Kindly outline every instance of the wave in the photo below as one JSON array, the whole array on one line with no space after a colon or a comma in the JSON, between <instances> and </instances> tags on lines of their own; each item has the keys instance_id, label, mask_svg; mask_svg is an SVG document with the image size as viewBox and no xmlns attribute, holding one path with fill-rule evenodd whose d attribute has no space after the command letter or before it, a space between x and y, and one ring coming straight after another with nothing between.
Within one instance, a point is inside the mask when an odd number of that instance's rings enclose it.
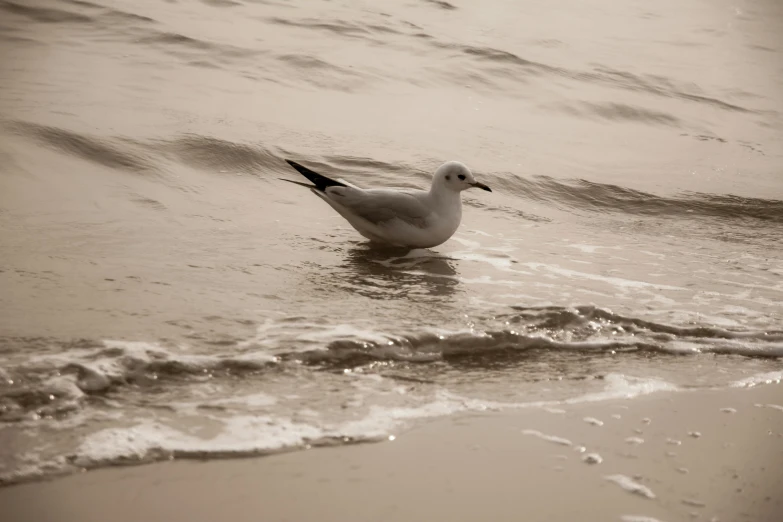
<instances>
[{"instance_id":1,"label":"wave","mask_svg":"<svg viewBox=\"0 0 783 522\"><path fill-rule=\"evenodd\" d=\"M199 419L209 424L208 436L200 436L198 429L176 429L176 424L150 418L124 420L124 426L99 429L83 434L66 454L50 453L51 446L44 445L20 455L16 453L5 469L0 468L0 485L7 485L107 466L132 465L175 459L209 459L259 456L318 447L374 442L394 439L394 431L416 420L447 416L462 412L480 412L530 408L550 408L564 405L608 400L621 397L625 399L666 391L675 391L678 387L657 379L640 379L618 374L605 376L603 390L561 400L513 403L490 401L459 396L441 389L427 400L412 406L392 407L375 406L360 417L342 421L328 422L311 419L307 422L282 416L237 414L229 416L214 415L207 411L200 411ZM57 429L73 429L65 426Z\"/></svg>"},{"instance_id":2,"label":"wave","mask_svg":"<svg viewBox=\"0 0 783 522\"><path fill-rule=\"evenodd\" d=\"M758 331L732 330L709 326L674 326L615 314L608 310L592 306L584 306L573 308L551 307L537 308L517 308L518 314L498 317L512 327L445 334L428 332L410 335L388 336L382 340L342 339L329 343L326 349L281 354L281 360L294 360L313 365L321 365L337 368L348 368L380 361L402 361L412 363L426 363L470 359L473 366L491 367L497 358L507 361L515 357L521 359L527 358L530 352L552 353L575 352L591 353L644 352L675 355L714 353L740 355L750 357L775 358L783 357L783 330Z\"/></svg>"},{"instance_id":3,"label":"wave","mask_svg":"<svg viewBox=\"0 0 783 522\"><path fill-rule=\"evenodd\" d=\"M278 17L271 17L267 21L276 25L281 25L331 33L339 36L351 38L360 38L368 40L375 41L371 36L374 32L384 32L384 33L397 32L389 27L385 27L380 31L372 29L362 24L353 23L339 20L325 21L318 19L310 19L294 20Z\"/></svg>"},{"instance_id":4,"label":"wave","mask_svg":"<svg viewBox=\"0 0 783 522\"><path fill-rule=\"evenodd\" d=\"M222 8L229 8L243 5L241 3L231 0L200 0L204 3L211 6Z\"/></svg>"},{"instance_id":5,"label":"wave","mask_svg":"<svg viewBox=\"0 0 783 522\"><path fill-rule=\"evenodd\" d=\"M63 3L74 10L22 5L12 2L0 0L0 11L23 17L32 22L58 24L78 24L87 26L93 31L93 35L84 35L87 40L100 34L100 42L122 40L135 46L140 45L148 49L155 49L170 55L187 58L196 53L202 58L201 62L213 64L217 68L223 68L226 60L255 58L264 52L257 50L212 41L175 32L171 32L159 29L159 23L153 18L127 11L79 0L67 0ZM233 4L230 0L214 0L213 5L222 5Z\"/></svg>"},{"instance_id":6,"label":"wave","mask_svg":"<svg viewBox=\"0 0 783 522\"><path fill-rule=\"evenodd\" d=\"M560 208L601 212L610 212L632 214L646 216L673 216L682 218L705 217L721 218L727 220L751 219L783 224L783 201L777 200L695 192L689 192L676 196L661 196L616 185L596 182L583 179L569 180L560 180L545 176L537 176L530 178L523 178L510 173L503 176L492 175L494 184L500 186L519 197L552 204Z\"/></svg>"},{"instance_id":7,"label":"wave","mask_svg":"<svg viewBox=\"0 0 783 522\"><path fill-rule=\"evenodd\" d=\"M287 157L296 157L307 162L326 175L338 177L348 176L362 186L361 177L371 177L363 184L414 188L426 186L432 174L404 163L396 164L368 158L348 156L326 156L320 160L300 157L295 151L277 150L195 134L187 134L164 140L131 140L120 137L96 137L60 128L23 121L12 121L2 124L11 133L31 139L64 153L114 169L143 173L160 169L159 162L171 156L189 166L213 172L237 171L269 178L291 173L283 160ZM562 210L581 212L618 213L642 216L686 218L714 218L731 222L749 220L779 224L783 223L783 200L743 197L734 195L687 192L671 196L663 196L616 185L580 179L557 179L546 176L522 177L510 172L498 173L480 173L493 186L517 197L547 204ZM465 204L486 210L501 212L527 220L547 222L549 218L538 216L513 208L468 200ZM393 178L386 173L396 173Z\"/></svg>"},{"instance_id":8,"label":"wave","mask_svg":"<svg viewBox=\"0 0 783 522\"><path fill-rule=\"evenodd\" d=\"M276 166L281 169L284 164L281 156L261 147L233 142L217 138L195 134L188 134L168 140L161 140L151 147L169 154L174 154L178 160L190 166L214 172L229 171L237 171L245 173L260 173Z\"/></svg>"},{"instance_id":9,"label":"wave","mask_svg":"<svg viewBox=\"0 0 783 522\"><path fill-rule=\"evenodd\" d=\"M532 323L538 328L554 328L571 329L577 326L583 326L591 321L598 320L606 324L622 327L626 330L637 334L645 332L669 334L675 336L720 339L754 339L772 341L783 341L783 330L756 331L732 330L711 326L676 326L617 314L609 310L593 306L582 306L573 308L547 307L532 308L512 306L519 313L509 316L508 320L513 323L523 322Z\"/></svg>"},{"instance_id":10,"label":"wave","mask_svg":"<svg viewBox=\"0 0 783 522\"><path fill-rule=\"evenodd\" d=\"M159 49L167 53L177 56L183 51L196 52L213 60L222 60L236 58L251 58L260 55L261 51L215 42L193 37L178 33L155 31L146 31L147 35L137 39L137 42Z\"/></svg>"},{"instance_id":11,"label":"wave","mask_svg":"<svg viewBox=\"0 0 783 522\"><path fill-rule=\"evenodd\" d=\"M283 159L291 156L306 162L326 175L337 177L347 176L360 185L373 185L418 188L426 186L432 174L402 162L397 164L361 157L337 155L314 158L302 157L296 152L231 141L197 134L186 134L163 140L132 140L121 137L96 137L60 128L21 121L9 121L2 125L12 133L31 139L64 153L111 168L139 173L153 172L161 168L161 163L171 157L187 165L218 174L225 171L253 174L263 178L275 178L282 174L292 174ZM734 195L687 192L671 196L663 196L616 185L580 179L557 179L546 176L522 177L510 172L498 173L480 173L494 187L519 198L543 203L561 210L580 212L614 213L654 217L674 217L686 219L709 218L735 223L750 220L754 223L783 224L783 200L743 197ZM501 212L524 220L545 222L551 219L510 207L467 200L466 205L494 212Z\"/></svg>"},{"instance_id":12,"label":"wave","mask_svg":"<svg viewBox=\"0 0 783 522\"><path fill-rule=\"evenodd\" d=\"M497 213L501 213L509 216L527 221L542 223L552 222L552 219L503 205L492 205L476 200L470 200L466 199L464 202L465 205L475 208L483 209L489 212Z\"/></svg>"},{"instance_id":13,"label":"wave","mask_svg":"<svg viewBox=\"0 0 783 522\"><path fill-rule=\"evenodd\" d=\"M26 37L14 35L10 33L16 29L4 26L0 26L0 41L18 44L31 45L43 45L38 41L34 39Z\"/></svg>"},{"instance_id":14,"label":"wave","mask_svg":"<svg viewBox=\"0 0 783 522\"><path fill-rule=\"evenodd\" d=\"M46 23L90 23L94 20L89 16L82 14L55 8L24 5L17 3L4 0L0 2L0 11L13 15L21 16L35 22Z\"/></svg>"},{"instance_id":15,"label":"wave","mask_svg":"<svg viewBox=\"0 0 783 522\"><path fill-rule=\"evenodd\" d=\"M357 418L326 423L315 418L304 421L284 416L238 414L222 416L206 411L199 412L199 420L209 426L205 435L186 422L182 429L179 423L151 418L124 418L122 426L100 427L71 440L67 453L51 453L51 445L43 444L22 454L14 454L0 471L0 486L54 477L100 467L136 465L175 459L198 460L266 456L287 451L394 440L394 433L420 419L430 419L466 412L503 411L542 408L555 414L564 412L562 406L636 397L665 392L681 392L680 388L668 382L657 379L645 379L612 373L604 376L602 390L558 400L519 402L501 402L469 398L440 389L427 400L411 406L393 407L376 406ZM733 384L736 388L781 381L781 371L753 376ZM51 428L56 433L61 430L72 432L74 425ZM525 430L530 435L543 436L539 431ZM782 409L778 404L759 405L771 408ZM560 438L556 442L567 444L567 440Z\"/></svg>"},{"instance_id":16,"label":"wave","mask_svg":"<svg viewBox=\"0 0 783 522\"><path fill-rule=\"evenodd\" d=\"M31 345L37 346L36 355L28 357L16 364L12 363L0 370L0 377L8 384L0 390L0 421L8 422L25 420L31 411L40 416L60 416L80 411L90 396L101 395L111 390L153 382L197 381L205 375L216 377L247 375L262 372L278 360L275 356L262 352L216 355L185 354L180 350L170 349L156 343L82 340L76 342L64 343L49 339L14 339L3 339L0 345L11 354L28 354Z\"/></svg>"},{"instance_id":17,"label":"wave","mask_svg":"<svg viewBox=\"0 0 783 522\"><path fill-rule=\"evenodd\" d=\"M289 53L278 56L277 60L292 69L297 77L297 83L307 83L319 88L326 88L348 92L352 92L369 80L368 76L350 68L340 66L330 63L325 60L304 54Z\"/></svg>"},{"instance_id":18,"label":"wave","mask_svg":"<svg viewBox=\"0 0 783 522\"><path fill-rule=\"evenodd\" d=\"M219 354L194 353L156 343L84 340L67 344L47 339L3 339L0 346L10 353L30 353L30 346L36 346L37 355L7 366L0 377L15 384L0 390L0 421L22 420L31 410L57 416L74 411L90 396L146 382L196 382L203 377L232 379L239 376L264 375L291 365L337 370L350 369L380 362L426 365L437 375L440 362L488 369L503 364L528 359L533 352L543 357L567 353L596 354L649 353L667 355L729 354L757 358L783 358L783 330L751 331L710 326L672 325L617 314L594 305L573 308L553 307L531 308L515 307L513 313L497 316L500 326L476 330L454 331L425 331L403 334L366 331L323 323L307 324L296 318L263 325L256 339L225 341Z\"/></svg>"},{"instance_id":19,"label":"wave","mask_svg":"<svg viewBox=\"0 0 783 522\"><path fill-rule=\"evenodd\" d=\"M611 102L605 103L574 102L559 104L553 108L565 113L577 116L597 118L605 120L618 121L640 122L651 124L669 126L679 126L683 123L679 118L665 112Z\"/></svg>"},{"instance_id":20,"label":"wave","mask_svg":"<svg viewBox=\"0 0 783 522\"><path fill-rule=\"evenodd\" d=\"M86 11L85 13L50 7L23 5L19 3L4 0L0 2L0 12L5 12L11 15L19 16L33 22L53 24L80 24L91 25L101 22L146 22L152 23L156 22L151 18L81 0L66 0L61 3Z\"/></svg>"},{"instance_id":21,"label":"wave","mask_svg":"<svg viewBox=\"0 0 783 522\"><path fill-rule=\"evenodd\" d=\"M425 3L432 5L444 10L456 10L457 8L456 6L450 3L443 0L424 0Z\"/></svg>"},{"instance_id":22,"label":"wave","mask_svg":"<svg viewBox=\"0 0 783 522\"><path fill-rule=\"evenodd\" d=\"M575 81L601 85L631 91L639 92L665 98L674 98L706 105L733 112L754 113L758 111L734 104L693 91L693 86L686 87L678 85L671 79L653 75L640 75L603 66L598 66L592 70L585 71L556 66L523 58L513 52L491 47L439 41L433 38L423 39L433 48L452 52L452 59L467 58L479 65L491 65L491 70L483 66L482 73L489 76L500 75L525 82L529 77L542 76L555 76ZM451 68L452 74L465 75L465 68ZM516 72L509 74L502 67L510 67Z\"/></svg>"},{"instance_id":23,"label":"wave","mask_svg":"<svg viewBox=\"0 0 783 522\"><path fill-rule=\"evenodd\" d=\"M548 204L562 210L628 214L641 216L672 217L691 219L702 217L734 221L751 219L773 223L783 223L783 200L742 197L729 194L714 194L695 192L687 192L673 196L662 196L617 185L596 182L583 179L558 179L546 176L522 177L510 172L498 173L484 173L477 171L481 176L489 179L492 186L496 186L517 197ZM336 156L328 156L321 160L305 160L327 175L340 177L346 174L357 176L368 175L374 179L368 183L412 188L426 186L430 178L430 173L405 164L392 164L367 158ZM506 206L488 204L484 202L467 200L466 205L495 212L500 212L530 221L547 222L552 219ZM398 175L392 182L383 173L394 172L412 180L410 184ZM355 180L360 186L362 180Z\"/></svg>"},{"instance_id":24,"label":"wave","mask_svg":"<svg viewBox=\"0 0 783 522\"><path fill-rule=\"evenodd\" d=\"M455 60L462 61L456 66L432 67L430 75L445 77L449 84L453 84L455 76L476 86L485 85L499 92L516 93L518 89L508 89L498 82L504 80L527 82L531 77L558 77L581 83L588 83L707 105L727 111L755 114L759 111L710 96L691 84L679 83L669 78L648 74L638 74L605 66L597 66L589 70L572 69L528 59L511 50L438 39L424 32L415 24L391 18L382 24L343 19L303 18L299 19L274 16L264 18L265 22L273 25L323 33L341 38L362 39L379 46L396 47L409 54L412 49L418 55L434 50L439 54L445 52L447 56L435 56L431 59L440 65ZM206 40L195 36L156 30L154 19L127 11L104 7L87 1L71 0L63 3L73 9L30 6L6 0L0 0L0 11L41 23L87 24L100 31L103 38L121 38L130 44L151 47L183 59L182 52L199 54L199 60L184 63L197 66L225 69L224 60L243 59L242 67L255 69L258 65L254 59L268 50L260 48L251 49ZM587 103L566 106L558 109L569 113L610 119L644 121L659 125L675 125L679 122L675 116L635 107L614 107L610 104L591 106ZM320 88L350 90L350 79L357 77L399 79L395 71L368 70L359 66L354 70L340 68L341 81L316 82L317 75L312 75L309 82ZM440 0L424 0L423 4L449 11L457 9L453 4ZM201 0L210 5L223 8L240 5L232 0ZM409 84L422 85L418 74L404 79ZM307 62L294 68L300 77L306 72L309 66ZM309 60L324 61L323 56L313 55Z\"/></svg>"},{"instance_id":25,"label":"wave","mask_svg":"<svg viewBox=\"0 0 783 522\"><path fill-rule=\"evenodd\" d=\"M133 140L119 136L101 138L60 128L23 121L11 121L1 124L11 133L37 142L63 153L110 168L138 173L146 173L159 170L164 160L171 156L189 166L217 173L229 170L256 174L271 169L283 170L286 166L281 156L260 147L194 134L181 135L167 140Z\"/></svg>"},{"instance_id":26,"label":"wave","mask_svg":"<svg viewBox=\"0 0 783 522\"><path fill-rule=\"evenodd\" d=\"M6 128L13 133L32 139L46 146L70 155L111 168L141 173L152 169L151 163L145 158L129 150L121 144L109 138L98 138L55 127L22 121L13 121L5 124Z\"/></svg>"}]
</instances>

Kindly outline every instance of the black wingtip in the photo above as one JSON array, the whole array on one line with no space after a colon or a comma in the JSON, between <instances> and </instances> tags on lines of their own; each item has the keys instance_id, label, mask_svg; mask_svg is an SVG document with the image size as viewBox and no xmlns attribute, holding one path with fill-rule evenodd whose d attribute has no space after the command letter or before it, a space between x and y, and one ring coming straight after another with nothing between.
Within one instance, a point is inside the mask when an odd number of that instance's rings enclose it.
<instances>
[{"instance_id":1,"label":"black wingtip","mask_svg":"<svg viewBox=\"0 0 783 522\"><path fill-rule=\"evenodd\" d=\"M287 179L283 178L278 178L278 179L307 188L313 189L317 188L313 185L297 181Z\"/></svg>"},{"instance_id":2,"label":"black wingtip","mask_svg":"<svg viewBox=\"0 0 783 522\"><path fill-rule=\"evenodd\" d=\"M328 187L335 186L345 187L345 184L322 175L315 172L289 159L284 160L293 168L314 184L316 189L323 191Z\"/></svg>"}]
</instances>

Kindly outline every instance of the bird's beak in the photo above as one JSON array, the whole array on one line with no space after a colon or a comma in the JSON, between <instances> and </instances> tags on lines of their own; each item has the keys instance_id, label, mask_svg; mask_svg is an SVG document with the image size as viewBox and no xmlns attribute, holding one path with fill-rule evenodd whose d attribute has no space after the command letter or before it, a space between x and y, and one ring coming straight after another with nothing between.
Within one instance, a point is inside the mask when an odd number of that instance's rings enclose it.
<instances>
[{"instance_id":1,"label":"bird's beak","mask_svg":"<svg viewBox=\"0 0 783 522\"><path fill-rule=\"evenodd\" d=\"M492 192L491 188L488 186L482 183L478 182L475 182L471 185L474 187L482 189L489 192Z\"/></svg>"}]
</instances>

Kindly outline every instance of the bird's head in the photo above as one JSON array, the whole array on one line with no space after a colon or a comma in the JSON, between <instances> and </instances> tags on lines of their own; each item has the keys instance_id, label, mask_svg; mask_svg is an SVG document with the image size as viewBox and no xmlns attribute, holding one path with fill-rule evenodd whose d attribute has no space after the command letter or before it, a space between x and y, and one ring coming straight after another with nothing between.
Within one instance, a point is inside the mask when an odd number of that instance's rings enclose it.
<instances>
[{"instance_id":1,"label":"bird's head","mask_svg":"<svg viewBox=\"0 0 783 522\"><path fill-rule=\"evenodd\" d=\"M468 167L462 163L457 161L449 161L440 166L435 172L433 178L433 187L438 186L457 192L472 188L479 188L491 192L491 189L486 185L475 180L474 176Z\"/></svg>"}]
</instances>

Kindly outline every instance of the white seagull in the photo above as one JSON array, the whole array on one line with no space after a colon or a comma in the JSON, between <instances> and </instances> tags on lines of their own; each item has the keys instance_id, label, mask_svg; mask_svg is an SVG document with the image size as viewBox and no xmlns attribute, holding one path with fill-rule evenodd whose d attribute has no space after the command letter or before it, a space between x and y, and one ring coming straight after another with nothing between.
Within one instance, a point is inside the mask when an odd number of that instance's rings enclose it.
<instances>
[{"instance_id":1,"label":"white seagull","mask_svg":"<svg viewBox=\"0 0 783 522\"><path fill-rule=\"evenodd\" d=\"M454 234L460 225L462 212L461 191L475 187L491 192L489 186L476 181L468 167L458 161L449 161L440 166L434 173L430 190L390 189L363 189L342 180L334 180L319 174L293 161L285 161L314 184L312 185L286 179L282 180L306 187L325 201L350 223L361 235L373 242L389 245L412 248L429 248L442 244Z\"/></svg>"}]
</instances>

